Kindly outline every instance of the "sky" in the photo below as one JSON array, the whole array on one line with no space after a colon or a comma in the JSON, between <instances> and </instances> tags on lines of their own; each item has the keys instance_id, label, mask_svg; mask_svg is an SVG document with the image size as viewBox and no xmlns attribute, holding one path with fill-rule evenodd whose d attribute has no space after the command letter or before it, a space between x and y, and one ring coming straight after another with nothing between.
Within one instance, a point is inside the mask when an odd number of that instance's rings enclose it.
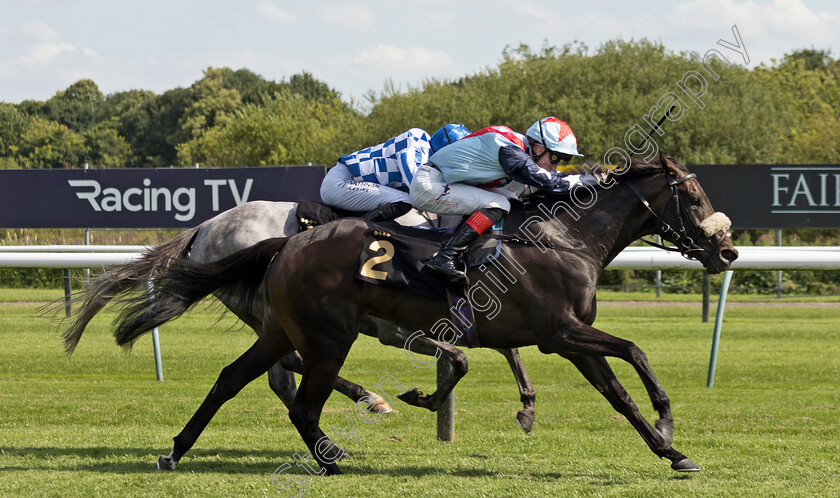
<instances>
[{"instance_id":1,"label":"sky","mask_svg":"<svg viewBox=\"0 0 840 498\"><path fill-rule=\"evenodd\" d=\"M0 0L0 101L45 100L82 78L93 79L104 94L133 89L147 89L159 94L177 87L187 87L200 78L207 67L246 68L270 80L280 81L305 70L341 93L346 101L362 102L369 91L381 92L390 81L400 91L419 86L427 79L454 79L498 66L505 48L526 44L535 49L579 41L594 49L609 39L647 39L662 43L668 50L706 52L721 39L735 43L732 26L736 25L750 61L737 61L750 68L800 48L830 49L836 59L840 50L840 3L835 0L764 0L630 1L453 0L369 1L193 0Z\"/></svg>"}]
</instances>

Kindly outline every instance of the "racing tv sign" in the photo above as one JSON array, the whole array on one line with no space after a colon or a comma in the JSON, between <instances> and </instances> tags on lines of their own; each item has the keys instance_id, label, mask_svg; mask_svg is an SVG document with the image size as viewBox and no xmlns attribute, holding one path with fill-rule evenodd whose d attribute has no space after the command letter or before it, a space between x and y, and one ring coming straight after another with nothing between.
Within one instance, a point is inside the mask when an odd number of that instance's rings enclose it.
<instances>
[{"instance_id":1,"label":"racing tv sign","mask_svg":"<svg viewBox=\"0 0 840 498\"><path fill-rule=\"evenodd\" d=\"M319 200L319 187L325 173L324 166L301 167L266 167L210 169L110 169L86 170L0 170L0 228L184 228L194 226L226 210L248 201L259 200L280 201Z\"/></svg>"},{"instance_id":2,"label":"racing tv sign","mask_svg":"<svg viewBox=\"0 0 840 498\"><path fill-rule=\"evenodd\" d=\"M724 212L731 218L733 228L746 229L821 228L840 228L840 165L702 165L689 167L698 177L715 209Z\"/></svg>"}]
</instances>

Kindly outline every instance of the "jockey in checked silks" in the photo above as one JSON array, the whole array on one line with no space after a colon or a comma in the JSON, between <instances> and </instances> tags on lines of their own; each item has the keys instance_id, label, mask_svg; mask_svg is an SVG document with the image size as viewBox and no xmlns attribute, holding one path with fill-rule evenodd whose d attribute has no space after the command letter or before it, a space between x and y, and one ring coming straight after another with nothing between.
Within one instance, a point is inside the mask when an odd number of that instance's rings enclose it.
<instances>
[{"instance_id":1,"label":"jockey in checked silks","mask_svg":"<svg viewBox=\"0 0 840 498\"><path fill-rule=\"evenodd\" d=\"M534 123L523 136L504 126L491 126L475 132L433 154L426 163L419 168L410 185L411 200L416 208L441 214L472 215L459 225L452 236L426 266L455 282L466 282L466 273L456 263L456 257L483 233L510 212L510 199L517 198L513 191L502 188L512 180L531 186L556 193L566 193L577 183L595 186L602 183L606 177L605 172L588 175L569 175L555 171L558 165L574 156L583 156L578 152L576 138L567 123L554 117L545 117Z\"/></svg>"},{"instance_id":2,"label":"jockey in checked silks","mask_svg":"<svg viewBox=\"0 0 840 498\"><path fill-rule=\"evenodd\" d=\"M467 136L471 132L462 124L447 124L430 137L423 129L413 128L384 142L340 157L335 165L328 172L322 182L320 192L323 202L330 206L350 211L367 212L364 218L374 221L390 220L406 214L412 207L408 188L418 168L428 160L429 156L447 145Z\"/></svg>"}]
</instances>

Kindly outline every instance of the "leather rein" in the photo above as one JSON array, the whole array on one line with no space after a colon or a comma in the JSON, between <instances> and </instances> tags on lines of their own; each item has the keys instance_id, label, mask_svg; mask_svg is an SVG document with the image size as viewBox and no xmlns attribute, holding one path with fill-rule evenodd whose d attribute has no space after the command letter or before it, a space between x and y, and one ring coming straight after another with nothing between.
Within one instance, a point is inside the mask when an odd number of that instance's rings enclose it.
<instances>
[{"instance_id":1,"label":"leather rein","mask_svg":"<svg viewBox=\"0 0 840 498\"><path fill-rule=\"evenodd\" d=\"M626 184L658 222L657 233L665 240L670 234L680 247L670 247L643 239L641 241L651 246L671 252L678 252L689 260L693 253L706 251L693 240L703 231L694 222L690 215L687 215L693 226L690 235L685 225L680 193L678 187L681 183L696 178L696 174L692 173L676 179L668 170L668 181L672 196L676 217L679 222L679 230L675 229L661 218L652 208L650 204L631 182Z\"/></svg>"},{"instance_id":2,"label":"leather rein","mask_svg":"<svg viewBox=\"0 0 840 498\"><path fill-rule=\"evenodd\" d=\"M679 230L675 229L653 210L650 204L632 183L625 183L658 222L657 233L664 237L671 234L680 247L670 247L641 238L641 241L654 247L671 252L678 252L687 259L691 259L693 253L706 251L693 240L704 232L693 221L689 214L688 217L692 226L690 234L683 218L683 210L678 186L684 182L696 178L696 174L692 173L676 179L668 170L668 184L671 191L676 216L679 223ZM549 241L540 242L550 249L560 250L574 253L594 262L598 267L598 263L588 253L574 248L559 246ZM530 245L535 243L530 240L515 233L510 235L490 234L490 237L517 244Z\"/></svg>"}]
</instances>

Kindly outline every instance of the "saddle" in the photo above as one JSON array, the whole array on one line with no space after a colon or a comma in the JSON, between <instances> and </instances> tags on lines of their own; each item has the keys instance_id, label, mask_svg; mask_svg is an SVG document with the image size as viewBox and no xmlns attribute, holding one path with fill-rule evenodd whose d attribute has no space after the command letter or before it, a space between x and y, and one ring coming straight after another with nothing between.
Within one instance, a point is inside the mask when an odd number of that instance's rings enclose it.
<instances>
[{"instance_id":1,"label":"saddle","mask_svg":"<svg viewBox=\"0 0 840 498\"><path fill-rule=\"evenodd\" d=\"M316 201L300 200L296 212L300 231L304 231L343 217L357 217L375 221L388 221L399 217L411 210L412 206L404 202L400 202L385 204L371 211L350 211L330 206Z\"/></svg>"}]
</instances>

